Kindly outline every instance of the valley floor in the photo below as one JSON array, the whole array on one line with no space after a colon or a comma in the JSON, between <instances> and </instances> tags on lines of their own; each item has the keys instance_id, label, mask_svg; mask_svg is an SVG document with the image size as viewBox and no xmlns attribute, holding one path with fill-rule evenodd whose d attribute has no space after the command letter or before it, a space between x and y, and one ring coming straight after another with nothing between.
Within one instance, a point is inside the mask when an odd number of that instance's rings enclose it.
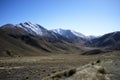
<instances>
[{"instance_id":1,"label":"valley floor","mask_svg":"<svg viewBox=\"0 0 120 80\"><path fill-rule=\"evenodd\" d=\"M115 59L120 59L120 54L119 54L120 52L118 51L114 51L116 52L110 52L105 54L93 55L87 55L71 54L65 54L51 55L45 56L29 57L1 57L0 60L0 80L40 80L48 76L50 76L55 73L58 72L65 70L72 69L70 68L75 68L79 67L88 63L91 63L98 60Z\"/></svg>"}]
</instances>

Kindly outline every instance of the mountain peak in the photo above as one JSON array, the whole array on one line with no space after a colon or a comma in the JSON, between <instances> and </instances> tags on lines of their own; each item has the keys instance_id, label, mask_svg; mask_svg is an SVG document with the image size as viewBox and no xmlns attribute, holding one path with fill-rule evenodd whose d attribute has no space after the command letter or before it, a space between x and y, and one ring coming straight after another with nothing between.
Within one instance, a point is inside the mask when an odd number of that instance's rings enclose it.
<instances>
[{"instance_id":1,"label":"mountain peak","mask_svg":"<svg viewBox=\"0 0 120 80\"><path fill-rule=\"evenodd\" d=\"M67 30L63 29L60 28L58 29L51 30L54 32L63 36L70 38L80 37L81 38L86 38L86 36L78 32L72 30L66 29Z\"/></svg>"},{"instance_id":2,"label":"mountain peak","mask_svg":"<svg viewBox=\"0 0 120 80\"><path fill-rule=\"evenodd\" d=\"M34 24L30 22L26 22L18 24L16 26L20 27L27 31L29 33L33 35L37 35L42 36L44 31L46 31L46 29L41 26L37 24Z\"/></svg>"}]
</instances>

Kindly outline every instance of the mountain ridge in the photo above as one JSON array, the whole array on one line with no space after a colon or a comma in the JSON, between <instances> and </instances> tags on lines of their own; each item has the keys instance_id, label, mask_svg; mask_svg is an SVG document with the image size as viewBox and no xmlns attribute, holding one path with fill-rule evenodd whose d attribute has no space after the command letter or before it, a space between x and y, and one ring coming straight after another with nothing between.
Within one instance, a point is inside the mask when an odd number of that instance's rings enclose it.
<instances>
[{"instance_id":1,"label":"mountain ridge","mask_svg":"<svg viewBox=\"0 0 120 80\"><path fill-rule=\"evenodd\" d=\"M66 53L79 53L77 52L82 50L80 48L73 45L72 46L72 41L68 39L67 38L55 33L51 32L49 32L49 31L45 29L46 31L44 35L35 35L30 33L22 28L15 25L9 24L7 24L5 25L1 27L0 26L0 31L3 36L0 36L1 42L4 44L0 44L1 48L0 47L1 55L2 56L9 56L8 53L12 56L17 56L15 55L21 56L25 56L29 55L27 56L34 55L40 55L44 53L45 54L51 53L56 54L63 53L61 54ZM28 45L29 49L25 49L27 48L26 45L27 47ZM23 50L23 52L21 55L20 53L22 52ZM3 37L8 36L5 38ZM21 44L22 47L20 47ZM20 45L18 45L19 43ZM30 48L31 50L29 50ZM26 52L27 50L28 52ZM28 51L32 51L30 52ZM7 46L9 47L6 47ZM14 47L15 46L17 47ZM22 51L21 50L22 48Z\"/></svg>"},{"instance_id":2,"label":"mountain ridge","mask_svg":"<svg viewBox=\"0 0 120 80\"><path fill-rule=\"evenodd\" d=\"M4 53L1 53L1 55L6 55L9 51L12 55L13 54L19 55L20 50L23 50L25 53L23 55L27 53L29 55L33 55L32 53L36 52L35 56L36 55L40 55L42 53L77 53L81 54L82 53L90 48L92 49L96 48L104 49L115 50L120 50L120 31L109 33L106 34L98 37L90 36L85 36L84 34L76 32L76 31L61 29L52 30L48 30L40 25L38 24L34 24L30 22L26 22L24 23L17 24L15 25L11 24L7 24L0 27L0 31L2 35L0 36L1 42L4 44L0 44L1 48L0 51ZM87 54L89 54L88 52L90 52L92 51L88 51L87 50ZM17 44L19 43L22 47L21 47ZM34 51L29 52L30 49ZM92 53L97 54L93 52L95 50L93 50ZM28 48L26 49L21 49L23 48ZM10 44L10 47L5 47L8 46L9 46ZM15 50L13 49L15 48L17 50ZM28 50L27 52L25 51ZM17 46L15 47L13 46ZM10 52L9 50L10 48ZM12 49L12 53L11 51ZM99 49L98 51L100 51ZM5 37L7 38L4 38ZM87 47L89 48L86 48Z\"/></svg>"}]
</instances>

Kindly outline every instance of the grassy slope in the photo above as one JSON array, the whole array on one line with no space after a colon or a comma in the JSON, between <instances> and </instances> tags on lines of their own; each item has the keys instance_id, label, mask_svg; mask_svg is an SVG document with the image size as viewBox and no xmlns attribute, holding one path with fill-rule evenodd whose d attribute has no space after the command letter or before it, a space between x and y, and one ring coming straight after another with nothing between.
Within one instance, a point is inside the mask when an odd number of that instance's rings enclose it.
<instances>
[{"instance_id":1,"label":"grassy slope","mask_svg":"<svg viewBox=\"0 0 120 80\"><path fill-rule=\"evenodd\" d=\"M19 38L14 38L8 35L1 32L0 31L1 36L0 34L0 54L1 58L3 56L35 56L44 55L48 55L49 53L54 54L62 54L60 53L64 54L77 53L81 52L81 49L77 47L71 46L70 45L63 42L57 42L53 43L45 41L46 40L36 38L36 37L29 36L29 37L25 39L28 41L24 41ZM32 43L33 45L30 44ZM34 45L35 43L35 47ZM28 39L30 40L27 40Z\"/></svg>"},{"instance_id":2,"label":"grassy slope","mask_svg":"<svg viewBox=\"0 0 120 80\"><path fill-rule=\"evenodd\" d=\"M1 34L0 37L0 44L1 42L0 47L0 53L1 51L0 56L25 56L30 55L28 56L35 55L41 55L41 54L40 50L37 49L24 43L21 41L13 38L7 35L3 34Z\"/></svg>"}]
</instances>

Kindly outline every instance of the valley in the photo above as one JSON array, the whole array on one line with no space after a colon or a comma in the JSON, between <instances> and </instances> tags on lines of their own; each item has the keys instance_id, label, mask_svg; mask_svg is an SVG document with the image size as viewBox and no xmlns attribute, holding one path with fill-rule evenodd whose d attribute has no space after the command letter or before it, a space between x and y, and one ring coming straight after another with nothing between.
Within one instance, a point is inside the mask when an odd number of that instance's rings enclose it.
<instances>
[{"instance_id":1,"label":"valley","mask_svg":"<svg viewBox=\"0 0 120 80\"><path fill-rule=\"evenodd\" d=\"M0 58L0 80L120 80L120 0L0 0Z\"/></svg>"},{"instance_id":2,"label":"valley","mask_svg":"<svg viewBox=\"0 0 120 80\"><path fill-rule=\"evenodd\" d=\"M15 25L11 24L7 24L0 27L0 76L0 80L80 80L78 79L87 80L96 80L96 79L96 75L104 77L102 78L103 79L99 78L97 80L107 80L105 76L110 74L113 75L113 78L109 77L110 79L108 80L118 80L119 72L120 74L119 69L120 65L118 64L114 64L113 65L114 61L119 63L120 57L120 31L108 33L98 37L96 36L85 36L84 34L74 31L70 30L58 29L52 30L48 30L38 24L34 24L30 22L24 22L26 23L15 24ZM107 68L105 70L109 70L108 65L112 65L111 70L116 73L117 68L118 72L114 78L114 75L114 73L106 73L103 68L103 67ZM94 75L89 74L89 70L90 71L94 71ZM99 71L98 66L102 68L103 72ZM79 73L84 76L80 77L82 78L79 77ZM109 64L109 60L110 62L112 59L112 63ZM90 77L85 76L83 75L85 74L89 76ZM83 70L82 72L81 68L82 66ZM86 73L83 73L85 69ZM87 67L85 66L88 65Z\"/></svg>"}]
</instances>

